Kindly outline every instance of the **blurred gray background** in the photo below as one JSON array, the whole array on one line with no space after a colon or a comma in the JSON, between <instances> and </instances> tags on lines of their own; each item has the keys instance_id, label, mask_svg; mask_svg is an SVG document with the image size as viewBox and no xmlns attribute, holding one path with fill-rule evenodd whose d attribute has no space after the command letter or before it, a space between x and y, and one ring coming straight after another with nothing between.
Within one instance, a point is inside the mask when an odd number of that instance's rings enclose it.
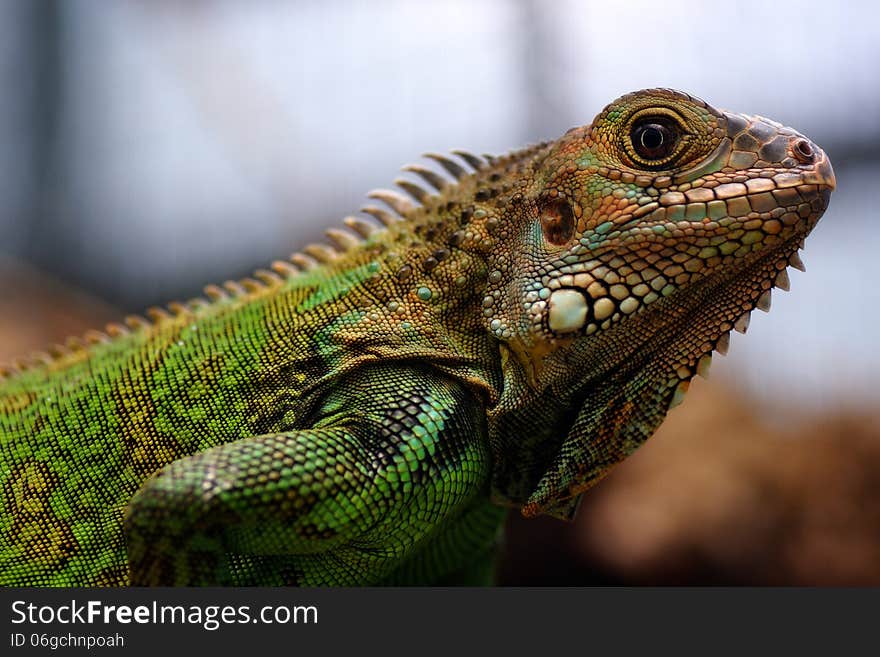
<instances>
[{"instance_id":1,"label":"blurred gray background","mask_svg":"<svg viewBox=\"0 0 880 657\"><path fill-rule=\"evenodd\" d=\"M719 107L771 117L806 133L830 154L839 182L829 210L806 244L807 273L792 272L792 293L776 292L771 314L755 313L748 336L734 335L730 357L716 358L710 383L700 381L647 445L589 494L572 526L549 519L524 522L512 514L501 572L503 583L633 583L880 584L880 350L876 345L880 300L875 281L880 248L876 194L880 178L880 17L874 5L811 0L710 3L684 0L609 2L513 0L324 1L0 0L0 361L145 307L197 295L205 284L243 276L299 248L363 204L367 190L391 184L401 166L425 152L456 148L496 153L555 136L592 118L610 100L631 90L658 85L684 89Z\"/></svg>"},{"instance_id":2,"label":"blurred gray background","mask_svg":"<svg viewBox=\"0 0 880 657\"><path fill-rule=\"evenodd\" d=\"M755 317L748 338L734 337L731 357L715 363L716 375L738 381L761 399L823 405L857 398L878 400L874 384L880 363L875 341L879 298L873 278L880 247L874 196L880 174L880 32L873 7L815 1L707 3L679 0L608 3L522 0L361 2L4 0L0 12L0 250L131 312L173 298L195 296L204 284L246 274L320 236L321 230L359 207L368 189L389 184L400 166L426 151L463 147L479 152L497 152L558 135L572 125L589 122L604 104L626 91L649 86L669 86L689 91L720 107L768 116L801 130L829 151L840 181L830 209L807 244L807 275L794 272L792 293L777 293L770 316Z\"/></svg>"}]
</instances>

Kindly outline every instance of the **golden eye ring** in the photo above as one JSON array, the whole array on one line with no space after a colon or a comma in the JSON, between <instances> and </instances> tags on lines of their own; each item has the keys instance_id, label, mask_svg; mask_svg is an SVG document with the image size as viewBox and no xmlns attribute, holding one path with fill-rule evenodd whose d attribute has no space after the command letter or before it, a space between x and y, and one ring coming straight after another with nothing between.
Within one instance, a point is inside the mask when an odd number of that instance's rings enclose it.
<instances>
[{"instance_id":1,"label":"golden eye ring","mask_svg":"<svg viewBox=\"0 0 880 657\"><path fill-rule=\"evenodd\" d=\"M637 113L628 121L624 139L624 150L631 162L627 163L639 168L653 171L668 168L679 159L685 150L687 132L684 123L676 113L662 108L650 108Z\"/></svg>"}]
</instances>

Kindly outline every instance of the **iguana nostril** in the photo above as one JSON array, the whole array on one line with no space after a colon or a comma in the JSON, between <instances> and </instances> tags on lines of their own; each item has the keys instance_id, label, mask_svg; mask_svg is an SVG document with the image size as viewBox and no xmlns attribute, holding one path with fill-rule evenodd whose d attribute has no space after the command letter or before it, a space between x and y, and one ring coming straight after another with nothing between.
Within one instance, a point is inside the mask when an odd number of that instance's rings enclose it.
<instances>
[{"instance_id":1,"label":"iguana nostril","mask_svg":"<svg viewBox=\"0 0 880 657\"><path fill-rule=\"evenodd\" d=\"M811 163L814 158L814 151L812 146L808 140L801 138L797 138L792 145L792 152L797 159L803 163Z\"/></svg>"}]
</instances>

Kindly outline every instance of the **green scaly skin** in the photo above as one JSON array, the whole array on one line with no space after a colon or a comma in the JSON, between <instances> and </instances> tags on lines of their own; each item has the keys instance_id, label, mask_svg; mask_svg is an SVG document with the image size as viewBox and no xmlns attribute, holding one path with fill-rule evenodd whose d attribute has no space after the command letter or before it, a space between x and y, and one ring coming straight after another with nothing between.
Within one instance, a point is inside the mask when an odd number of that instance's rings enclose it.
<instances>
[{"instance_id":1,"label":"green scaly skin","mask_svg":"<svg viewBox=\"0 0 880 657\"><path fill-rule=\"evenodd\" d=\"M800 265L797 250L826 207L835 180L826 154L796 132L766 119L722 112L684 93L649 89L616 99L589 126L573 129L559 139L496 158L430 156L450 177L417 166L410 169L439 191L431 195L411 182L400 184L417 202L387 191L373 194L394 210L365 209L387 227L351 217L345 223L358 234L331 230L334 247L314 246L250 280L205 289L209 300L195 300L116 325L9 369L0 385L0 583L7 585L248 584L350 585L486 581L505 507L571 518L579 495L648 438L697 372L704 374L713 350L725 350L730 329L743 327L752 308L768 306L771 286L787 287L786 265Z\"/></svg>"}]
</instances>

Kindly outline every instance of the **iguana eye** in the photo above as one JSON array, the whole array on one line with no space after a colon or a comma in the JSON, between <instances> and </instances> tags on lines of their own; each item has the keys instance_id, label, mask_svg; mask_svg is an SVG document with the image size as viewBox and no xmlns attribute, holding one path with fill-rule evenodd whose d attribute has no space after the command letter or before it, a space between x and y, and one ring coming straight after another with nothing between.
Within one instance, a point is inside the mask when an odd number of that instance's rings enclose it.
<instances>
[{"instance_id":1,"label":"iguana eye","mask_svg":"<svg viewBox=\"0 0 880 657\"><path fill-rule=\"evenodd\" d=\"M673 121L666 117L660 116L645 117L634 123L630 135L631 143L636 155L643 160L645 164L652 165L662 164L676 149L679 139L679 130Z\"/></svg>"}]
</instances>

